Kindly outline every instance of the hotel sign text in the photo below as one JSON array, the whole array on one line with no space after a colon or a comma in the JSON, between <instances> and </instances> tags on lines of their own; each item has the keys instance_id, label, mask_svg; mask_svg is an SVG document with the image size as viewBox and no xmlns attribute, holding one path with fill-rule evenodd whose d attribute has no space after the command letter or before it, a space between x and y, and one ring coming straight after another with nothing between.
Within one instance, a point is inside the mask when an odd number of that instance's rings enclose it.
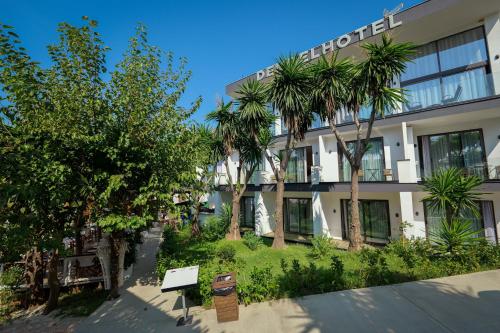
<instances>
[{"instance_id":1,"label":"hotel sign text","mask_svg":"<svg viewBox=\"0 0 500 333\"><path fill-rule=\"evenodd\" d=\"M359 28L350 33L342 35L336 39L333 39L300 53L300 56L304 58L306 61L310 61L330 52L336 50L341 49L355 42L364 40L364 39L381 33L387 30L392 29L401 25L403 21L395 21L394 14L391 14L386 17L378 20L368 25ZM255 73L258 81L273 75L273 70L276 64L275 64Z\"/></svg>"}]
</instances>

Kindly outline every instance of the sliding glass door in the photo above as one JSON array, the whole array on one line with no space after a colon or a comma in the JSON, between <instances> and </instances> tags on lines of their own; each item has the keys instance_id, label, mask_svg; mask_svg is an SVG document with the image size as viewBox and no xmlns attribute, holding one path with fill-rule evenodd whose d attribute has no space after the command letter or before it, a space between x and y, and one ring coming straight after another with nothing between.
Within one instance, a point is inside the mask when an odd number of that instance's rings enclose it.
<instances>
[{"instance_id":1,"label":"sliding glass door","mask_svg":"<svg viewBox=\"0 0 500 333\"><path fill-rule=\"evenodd\" d=\"M312 203L312 199L296 198L287 198L284 200L285 224L285 231L291 233L310 235L314 234L313 233Z\"/></svg>"},{"instance_id":2,"label":"sliding glass door","mask_svg":"<svg viewBox=\"0 0 500 333\"><path fill-rule=\"evenodd\" d=\"M359 200L359 205L361 228L361 234L365 239L370 238L376 240L388 240L390 236L389 202L386 200ZM351 221L351 201L343 198L342 203L343 237L347 240L349 227Z\"/></svg>"},{"instance_id":3,"label":"sliding glass door","mask_svg":"<svg viewBox=\"0 0 500 333\"><path fill-rule=\"evenodd\" d=\"M384 172L385 164L383 140L382 138L374 138L370 140L369 148L364 155L362 159L362 176L360 177L360 181L384 181ZM350 181L351 177L351 167L346 157L341 153L340 164L340 181ZM357 142L351 141L346 143L350 151L354 151L356 143Z\"/></svg>"},{"instance_id":4,"label":"sliding glass door","mask_svg":"<svg viewBox=\"0 0 500 333\"><path fill-rule=\"evenodd\" d=\"M489 241L493 243L497 243L496 230L496 225L493 208L493 202L485 200L476 202L476 207L479 213L479 216L474 215L470 209L464 209L460 214L460 220L469 221L473 230L479 231L478 237L484 237ZM429 202L424 202L425 211L426 229L428 237L434 233L438 232L445 217L444 213L441 209L430 206Z\"/></svg>"},{"instance_id":5,"label":"sliding glass door","mask_svg":"<svg viewBox=\"0 0 500 333\"><path fill-rule=\"evenodd\" d=\"M252 197L243 197L241 198L240 207L240 227L254 228L255 226L255 213L254 198Z\"/></svg>"},{"instance_id":6,"label":"sliding glass door","mask_svg":"<svg viewBox=\"0 0 500 333\"><path fill-rule=\"evenodd\" d=\"M312 147L308 146L294 149L291 154L286 171L285 182L290 183L301 183L310 182L312 159ZM281 150L281 155L284 156L285 151Z\"/></svg>"},{"instance_id":7,"label":"sliding glass door","mask_svg":"<svg viewBox=\"0 0 500 333\"><path fill-rule=\"evenodd\" d=\"M428 177L434 172L441 168L447 169L453 167L463 169L466 174L471 175L475 175L483 179L487 179L488 175L484 152L482 134L480 130L467 131L447 133L427 136L422 136L422 156L424 167L424 174Z\"/></svg>"}]
</instances>

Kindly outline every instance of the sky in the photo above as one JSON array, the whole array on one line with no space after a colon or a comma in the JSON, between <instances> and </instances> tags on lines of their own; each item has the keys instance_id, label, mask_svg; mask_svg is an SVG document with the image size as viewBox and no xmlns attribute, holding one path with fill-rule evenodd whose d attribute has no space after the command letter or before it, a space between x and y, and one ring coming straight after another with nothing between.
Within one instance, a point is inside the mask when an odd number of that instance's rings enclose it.
<instances>
[{"instance_id":1,"label":"sky","mask_svg":"<svg viewBox=\"0 0 500 333\"><path fill-rule=\"evenodd\" d=\"M367 0L347 1L319 0L297 1L276 0L230 1L218 0L206 1L180 0L146 1L72 0L46 1L20 0L7 2L0 13L0 22L13 26L32 58L47 67L50 63L46 46L57 41L57 26L60 21L82 26L82 15L99 22L98 29L105 43L111 50L107 55L107 67L109 71L119 62L138 23L142 23L148 28L150 43L166 51L172 51L178 57L182 56L188 58L188 68L193 72L181 104L186 107L200 95L203 99L202 105L193 117L197 122L203 122L205 114L213 110L218 98L230 99L224 94L226 85L275 63L278 57L293 52L300 52L349 32L383 17L383 9L394 9L401 1L395 0ZM422 1L408 0L404 2L406 8Z\"/></svg>"}]
</instances>

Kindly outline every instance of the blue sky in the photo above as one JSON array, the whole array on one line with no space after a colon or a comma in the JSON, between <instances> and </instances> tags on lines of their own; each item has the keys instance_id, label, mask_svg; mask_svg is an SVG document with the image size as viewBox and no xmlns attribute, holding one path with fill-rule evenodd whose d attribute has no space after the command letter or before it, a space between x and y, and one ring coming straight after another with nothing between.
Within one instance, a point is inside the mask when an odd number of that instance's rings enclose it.
<instances>
[{"instance_id":1,"label":"blue sky","mask_svg":"<svg viewBox=\"0 0 500 333\"><path fill-rule=\"evenodd\" d=\"M107 59L109 71L119 61L138 22L145 24L148 28L151 43L165 50L173 51L176 56L188 57L188 66L194 74L182 102L186 106L200 94L203 98L203 103L194 117L197 121L203 121L205 114L213 109L217 96L224 97L225 85L272 64L279 55L302 51L348 32L382 17L383 10L395 8L401 2L397 0L374 1L370 0L344 1L311 0L307 1L266 0L238 1L213 0L209 1L170 0L158 1L129 1L84 0L34 1L9 1L9 6L3 6L0 15L0 22L14 26L32 57L46 66L49 62L45 46L55 41L57 24L63 21L79 25L84 15L99 22L99 30L107 46L111 48ZM406 8L422 1L405 1Z\"/></svg>"}]
</instances>

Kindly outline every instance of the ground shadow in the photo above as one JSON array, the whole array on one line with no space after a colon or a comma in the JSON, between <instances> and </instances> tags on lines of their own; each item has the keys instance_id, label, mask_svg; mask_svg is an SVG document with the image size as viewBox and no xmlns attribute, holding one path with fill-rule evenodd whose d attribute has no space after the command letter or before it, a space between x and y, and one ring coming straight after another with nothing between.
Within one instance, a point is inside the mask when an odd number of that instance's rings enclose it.
<instances>
[{"instance_id":1,"label":"ground shadow","mask_svg":"<svg viewBox=\"0 0 500 333\"><path fill-rule=\"evenodd\" d=\"M493 285L496 289L489 289L481 290L482 282L481 275L471 274L464 276L450 277L445 281L459 281L458 287L435 280L430 280L377 287L343 291L294 299L293 302L301 308L299 314L290 315L281 320L296 322L296 329L301 332L325 331L354 332L500 332L500 318L498 314L500 303L500 281L498 281L498 272L493 271L481 273L487 275L488 289ZM497 276L497 280L493 284L489 276Z\"/></svg>"}]
</instances>

